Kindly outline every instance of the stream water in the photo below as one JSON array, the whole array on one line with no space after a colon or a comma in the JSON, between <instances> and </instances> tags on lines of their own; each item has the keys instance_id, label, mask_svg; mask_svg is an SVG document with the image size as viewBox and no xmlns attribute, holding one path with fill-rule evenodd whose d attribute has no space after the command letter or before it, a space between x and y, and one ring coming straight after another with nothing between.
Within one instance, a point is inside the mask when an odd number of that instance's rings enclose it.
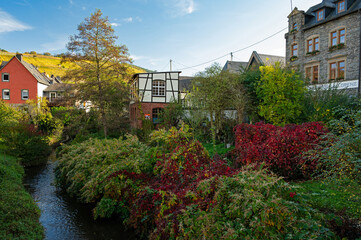
<instances>
[{"instance_id":1,"label":"stream water","mask_svg":"<svg viewBox=\"0 0 361 240\"><path fill-rule=\"evenodd\" d=\"M115 219L94 221L91 212L92 206L81 204L72 199L63 191L54 186L54 170L56 163L50 161L47 165L39 167L27 169L24 181L25 186L41 210L40 222L45 227L45 239L52 240L99 240L103 239L110 240L127 239L131 240L136 239L136 235L130 231L125 230L121 222Z\"/></svg>"}]
</instances>

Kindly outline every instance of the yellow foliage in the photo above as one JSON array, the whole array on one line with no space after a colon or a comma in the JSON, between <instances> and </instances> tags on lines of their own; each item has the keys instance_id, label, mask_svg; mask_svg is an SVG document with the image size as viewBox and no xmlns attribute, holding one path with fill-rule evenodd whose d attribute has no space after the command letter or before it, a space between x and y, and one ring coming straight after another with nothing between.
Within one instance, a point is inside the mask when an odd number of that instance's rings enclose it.
<instances>
[{"instance_id":1,"label":"yellow foliage","mask_svg":"<svg viewBox=\"0 0 361 240\"><path fill-rule=\"evenodd\" d=\"M53 75L62 77L65 76L67 70L76 68L76 65L72 63L61 63L61 58L58 57L48 56L37 54L23 54L23 58L27 63L32 64L38 68L40 72L46 72L49 76ZM15 56L15 53L4 52L0 52L0 63L3 61L8 61L13 57ZM127 70L131 74L139 73L143 73L146 71L145 70L138 67L132 66Z\"/></svg>"}]
</instances>

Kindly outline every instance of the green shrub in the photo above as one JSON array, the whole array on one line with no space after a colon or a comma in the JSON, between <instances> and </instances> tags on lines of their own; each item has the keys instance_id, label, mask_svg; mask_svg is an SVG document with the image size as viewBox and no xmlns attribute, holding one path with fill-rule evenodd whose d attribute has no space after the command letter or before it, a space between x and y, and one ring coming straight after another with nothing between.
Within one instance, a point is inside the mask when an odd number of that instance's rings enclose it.
<instances>
[{"instance_id":1,"label":"green shrub","mask_svg":"<svg viewBox=\"0 0 361 240\"><path fill-rule=\"evenodd\" d=\"M44 231L43 227L39 224L40 211L28 192L26 192L22 184L22 179L24 172L23 168L17 163L16 159L5 156L0 153L0 239L25 239L23 240L32 239L43 239Z\"/></svg>"},{"instance_id":2,"label":"green shrub","mask_svg":"<svg viewBox=\"0 0 361 240\"><path fill-rule=\"evenodd\" d=\"M141 174L144 172L152 172L153 166L147 161L145 157L148 147L140 142L137 137L130 135L126 135L125 139L90 139L86 141L66 146L59 152L59 164L56 170L57 182L63 186L69 194L76 197L83 202L97 204L97 206L94 210L94 217L108 217L115 213L121 213L126 217L129 204L125 204L122 198L123 194L132 194L137 190L137 186L142 183L142 180L136 181L127 177L127 173ZM119 177L110 177L115 174ZM124 193L125 189L131 190Z\"/></svg>"},{"instance_id":3,"label":"green shrub","mask_svg":"<svg viewBox=\"0 0 361 240\"><path fill-rule=\"evenodd\" d=\"M179 234L177 239L289 239L328 239L333 237L333 233L326 227L321 215L310 208L297 195L289 185L279 178L262 170L256 171L249 169L245 169L231 177L216 177L202 181L198 185L197 192L192 194L203 201L188 207L178 218L180 229L178 233L174 233L174 235Z\"/></svg>"}]
</instances>

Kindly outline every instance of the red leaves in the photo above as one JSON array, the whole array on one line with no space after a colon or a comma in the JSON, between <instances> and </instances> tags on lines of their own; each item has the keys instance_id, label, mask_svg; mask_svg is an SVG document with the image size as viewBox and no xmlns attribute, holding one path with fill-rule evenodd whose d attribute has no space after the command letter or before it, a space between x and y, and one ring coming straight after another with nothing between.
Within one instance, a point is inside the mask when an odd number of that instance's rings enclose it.
<instances>
[{"instance_id":1,"label":"red leaves","mask_svg":"<svg viewBox=\"0 0 361 240\"><path fill-rule=\"evenodd\" d=\"M247 164L254 164L259 165L264 162L269 166L271 170L282 176L289 178L306 178L315 168L317 163L315 160L309 161L301 155L311 149L319 142L320 136L328 132L328 131L322 124L315 122L298 125L291 124L284 127L278 127L270 124L266 124L261 122L254 125L242 124L235 127L236 141L236 149L234 150L237 157L237 162L242 165Z\"/></svg>"}]
</instances>

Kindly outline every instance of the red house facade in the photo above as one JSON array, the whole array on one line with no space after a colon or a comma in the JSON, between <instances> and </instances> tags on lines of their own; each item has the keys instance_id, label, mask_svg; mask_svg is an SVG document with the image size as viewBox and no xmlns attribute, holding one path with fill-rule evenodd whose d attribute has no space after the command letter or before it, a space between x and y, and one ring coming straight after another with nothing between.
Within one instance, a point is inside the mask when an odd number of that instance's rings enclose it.
<instances>
[{"instance_id":1,"label":"red house facade","mask_svg":"<svg viewBox=\"0 0 361 240\"><path fill-rule=\"evenodd\" d=\"M51 80L44 74L40 73L38 69L34 66L26 62L22 59L22 55L18 54L11 59L7 62L3 62L0 66L0 73L1 77L0 84L0 99L10 104L17 104L15 105L25 104L27 100L37 99L37 97L43 97L43 91L51 84Z\"/></svg>"}]
</instances>

